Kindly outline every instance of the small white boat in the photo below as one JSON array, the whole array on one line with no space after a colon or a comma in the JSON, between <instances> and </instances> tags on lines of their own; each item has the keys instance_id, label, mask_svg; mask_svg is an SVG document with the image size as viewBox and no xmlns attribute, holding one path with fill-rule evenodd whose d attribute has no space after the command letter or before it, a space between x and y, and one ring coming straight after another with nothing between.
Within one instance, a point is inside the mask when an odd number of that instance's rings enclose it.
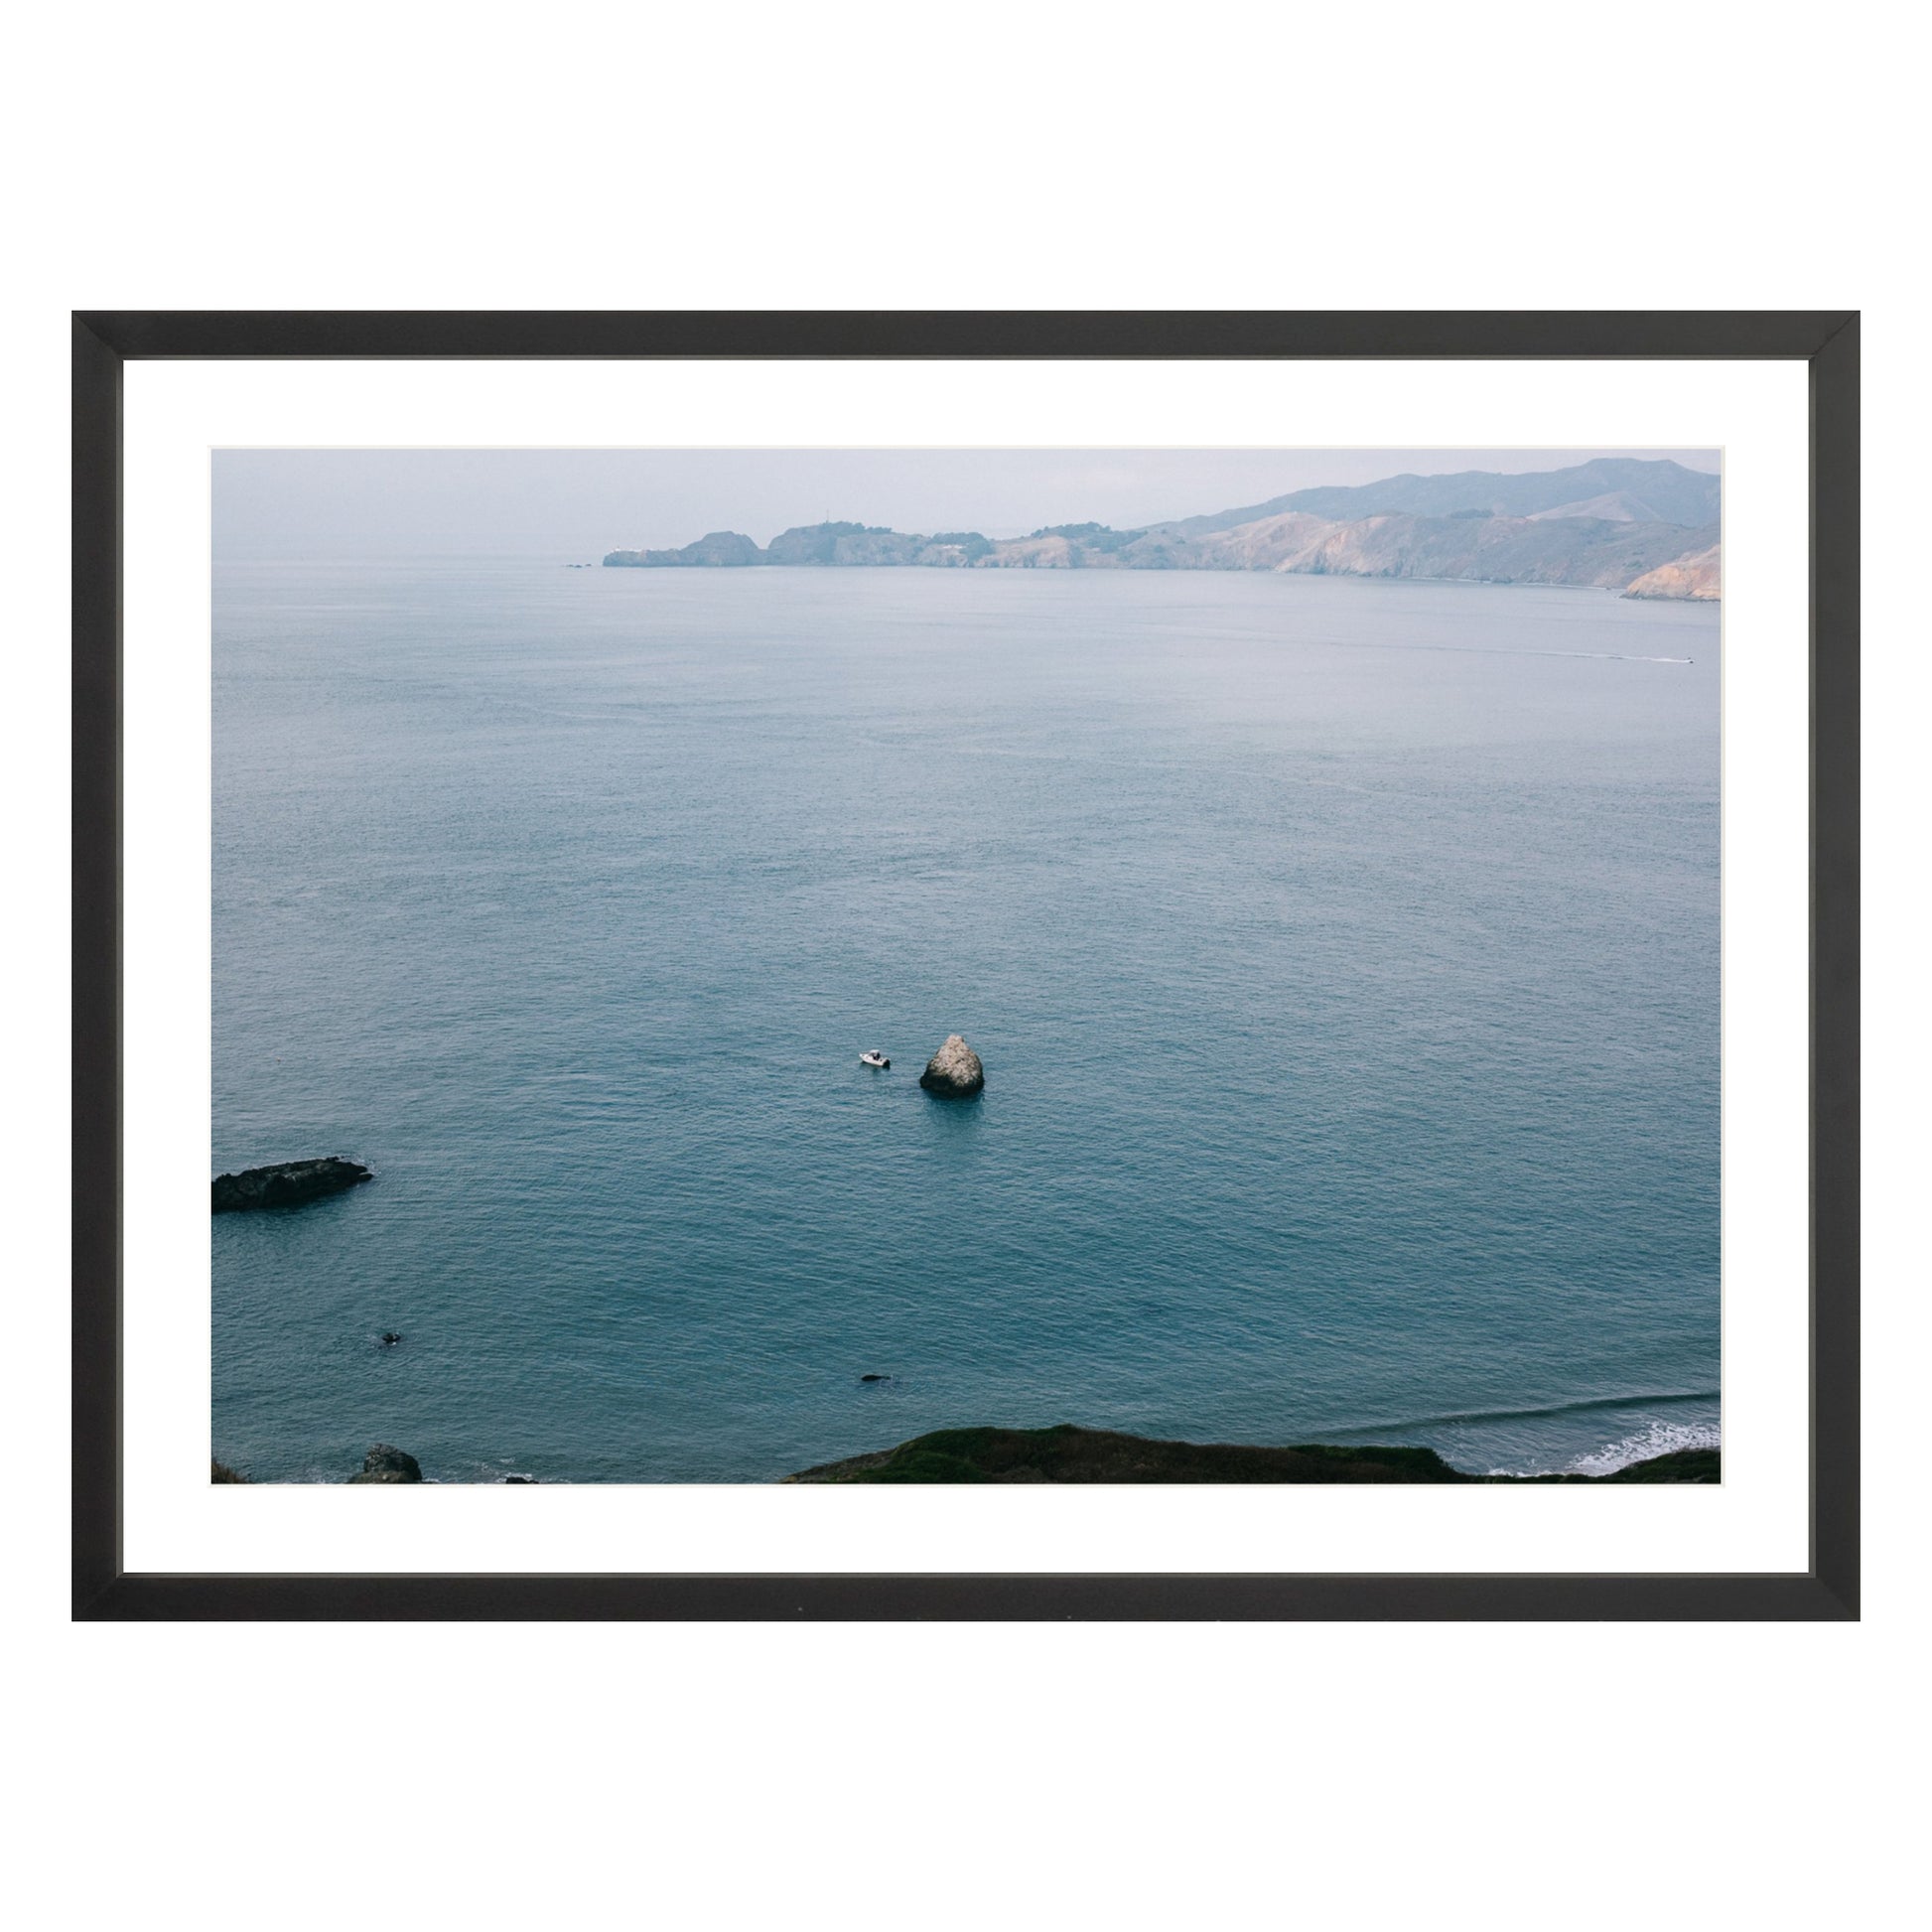
<instances>
[{"instance_id":1,"label":"small white boat","mask_svg":"<svg viewBox=\"0 0 1932 1932\"><path fill-rule=\"evenodd\" d=\"M861 1064L877 1068L890 1068L891 1062L889 1057L878 1049L870 1049L860 1055Z\"/></svg>"}]
</instances>

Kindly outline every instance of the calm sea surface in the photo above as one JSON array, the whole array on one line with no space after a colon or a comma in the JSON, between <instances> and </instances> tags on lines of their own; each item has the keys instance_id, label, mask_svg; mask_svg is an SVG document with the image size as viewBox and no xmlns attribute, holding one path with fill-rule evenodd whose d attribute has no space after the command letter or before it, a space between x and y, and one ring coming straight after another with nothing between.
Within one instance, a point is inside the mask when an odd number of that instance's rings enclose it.
<instances>
[{"instance_id":1,"label":"calm sea surface","mask_svg":"<svg viewBox=\"0 0 1932 1932\"><path fill-rule=\"evenodd\" d=\"M1718 613L1591 592L1207 573L566 570L558 560L221 564L214 575L214 1170L341 1152L375 1169L373 1183L302 1210L213 1219L213 1449L258 1479L344 1479L373 1441L402 1445L438 1479L760 1480L945 1426L1066 1422L1194 1440L1425 1442L1467 1468L1598 1466L1717 1435L1719 1370ZM985 1058L983 1099L942 1104L915 1085L927 1054L958 1030Z\"/></svg>"}]
</instances>

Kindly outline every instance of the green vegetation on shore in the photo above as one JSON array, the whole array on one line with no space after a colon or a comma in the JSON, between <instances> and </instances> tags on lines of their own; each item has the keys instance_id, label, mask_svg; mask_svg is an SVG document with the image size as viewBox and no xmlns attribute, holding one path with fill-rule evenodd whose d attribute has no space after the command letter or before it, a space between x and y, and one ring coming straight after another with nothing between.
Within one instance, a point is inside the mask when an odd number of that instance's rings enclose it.
<instances>
[{"instance_id":1,"label":"green vegetation on shore","mask_svg":"<svg viewBox=\"0 0 1932 1932\"><path fill-rule=\"evenodd\" d=\"M821 1465L781 1478L790 1483L1357 1483L1454 1484L1508 1482L1713 1483L1721 1481L1721 1450L1714 1449L1684 1449L1634 1463L1602 1476L1556 1474L1525 1476L1478 1475L1453 1468L1431 1449L1417 1447L1309 1445L1281 1448L1164 1441L1064 1425L1033 1430L978 1428L932 1432L890 1449ZM375 1447L351 1483L421 1481L415 1458L386 1446ZM217 1459L210 1462L213 1483L246 1483L250 1479Z\"/></svg>"},{"instance_id":2,"label":"green vegetation on shore","mask_svg":"<svg viewBox=\"0 0 1932 1932\"><path fill-rule=\"evenodd\" d=\"M888 1449L817 1466L784 1478L791 1483L946 1483L1025 1482L1079 1483L1461 1483L1514 1482L1716 1483L1722 1478L1719 1449L1679 1450L1600 1475L1555 1474L1523 1477L1478 1475L1455 1469L1430 1448L1309 1445L1280 1448L1162 1441L1064 1424L1037 1430L979 1428L932 1432Z\"/></svg>"}]
</instances>

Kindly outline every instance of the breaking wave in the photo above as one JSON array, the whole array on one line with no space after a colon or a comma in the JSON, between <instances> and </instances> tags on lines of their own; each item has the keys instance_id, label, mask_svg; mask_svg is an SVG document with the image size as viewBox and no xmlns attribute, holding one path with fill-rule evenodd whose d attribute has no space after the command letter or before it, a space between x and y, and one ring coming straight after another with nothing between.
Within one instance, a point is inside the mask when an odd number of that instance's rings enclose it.
<instances>
[{"instance_id":1,"label":"breaking wave","mask_svg":"<svg viewBox=\"0 0 1932 1932\"><path fill-rule=\"evenodd\" d=\"M1638 1433L1573 1459L1568 1466L1570 1472L1587 1475L1606 1475L1634 1463L1679 1450L1721 1448L1721 1429L1716 1422L1679 1423L1657 1420Z\"/></svg>"}]
</instances>

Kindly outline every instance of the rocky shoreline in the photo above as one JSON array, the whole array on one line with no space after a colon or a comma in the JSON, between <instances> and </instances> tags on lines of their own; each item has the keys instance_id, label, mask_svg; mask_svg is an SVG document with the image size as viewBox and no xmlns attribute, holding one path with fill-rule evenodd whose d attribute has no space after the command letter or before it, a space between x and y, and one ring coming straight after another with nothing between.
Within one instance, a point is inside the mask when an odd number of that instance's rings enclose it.
<instances>
[{"instance_id":1,"label":"rocky shoreline","mask_svg":"<svg viewBox=\"0 0 1932 1932\"><path fill-rule=\"evenodd\" d=\"M1721 1479L1721 1449L1679 1449L1599 1476L1566 1473L1521 1476L1476 1474L1451 1467L1434 1449L1414 1447L1306 1445L1281 1448L1166 1441L1063 1425L1034 1431L981 1428L933 1432L886 1449L808 1468L782 1479L794 1483L1718 1483Z\"/></svg>"},{"instance_id":2,"label":"rocky shoreline","mask_svg":"<svg viewBox=\"0 0 1932 1932\"><path fill-rule=\"evenodd\" d=\"M1288 1483L1444 1484L1524 1483L1716 1484L1722 1480L1722 1451L1716 1448L1682 1449L1635 1462L1600 1476L1564 1472L1530 1475L1482 1474L1456 1469L1427 1447L1303 1445L1282 1448L1158 1440L1064 1424L1035 1431L982 1428L933 1432L885 1449L822 1464L778 1479L785 1483ZM417 1483L424 1479L415 1457L386 1444L369 1449L362 1470L345 1478L351 1483ZM215 1483L250 1482L248 1476L215 1459L210 1478ZM538 1479L525 1473L495 1477L497 1483L530 1484Z\"/></svg>"}]
</instances>

